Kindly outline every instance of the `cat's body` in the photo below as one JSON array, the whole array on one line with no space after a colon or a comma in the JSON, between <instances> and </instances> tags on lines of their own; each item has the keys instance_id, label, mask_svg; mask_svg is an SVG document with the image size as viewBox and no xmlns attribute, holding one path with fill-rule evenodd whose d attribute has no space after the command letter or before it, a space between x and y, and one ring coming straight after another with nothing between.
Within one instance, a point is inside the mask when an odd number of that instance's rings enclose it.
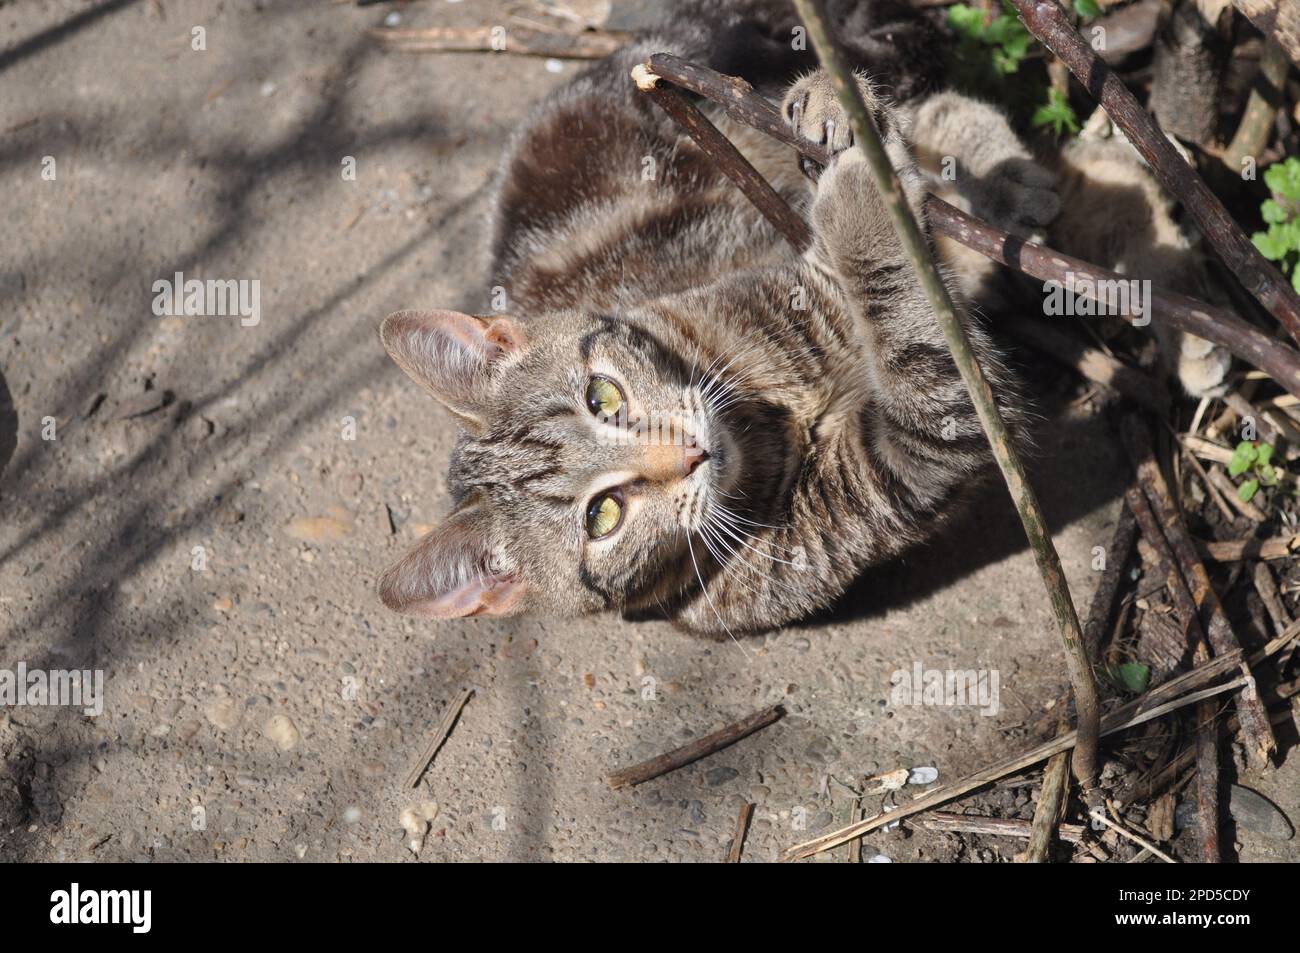
<instances>
[{"instance_id":1,"label":"cat's body","mask_svg":"<svg viewBox=\"0 0 1300 953\"><path fill-rule=\"evenodd\" d=\"M508 292L510 318L404 312L384 322L383 342L403 368L457 414L465 429L451 466L454 515L384 576L380 592L391 608L437 617L520 612L657 611L692 630L735 634L792 622L832 603L866 566L888 559L935 532L987 465L989 452L964 385L857 150L849 149L848 124L824 73L812 72L790 86L785 6L760 0L680 17L687 27L623 50L545 100L513 138L499 172L492 242L492 281ZM949 93L929 95L924 29L893 0L838 5L841 26L867 18L858 58L912 97L895 108L876 96L877 117L914 211L922 218L923 179L903 134L923 153L959 156L962 204L998 224L1022 230L1045 226L1058 211L1050 181L996 110ZM831 146L836 156L811 187L791 152L747 130L724 126L770 182L811 220L815 243L797 255L683 134L632 86L629 71L652 52L668 50L740 73L721 37L741 40L761 68L746 78L779 100L796 132ZM1007 418L1018 427L1023 408L1003 363L980 326L967 327Z\"/></svg>"}]
</instances>

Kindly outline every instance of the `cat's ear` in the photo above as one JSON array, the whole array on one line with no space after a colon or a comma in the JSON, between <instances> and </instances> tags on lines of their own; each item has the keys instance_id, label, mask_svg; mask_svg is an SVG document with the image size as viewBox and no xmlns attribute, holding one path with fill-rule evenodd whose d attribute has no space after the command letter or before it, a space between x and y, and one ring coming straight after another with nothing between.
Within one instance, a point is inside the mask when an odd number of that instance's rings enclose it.
<instances>
[{"instance_id":1,"label":"cat's ear","mask_svg":"<svg viewBox=\"0 0 1300 953\"><path fill-rule=\"evenodd\" d=\"M528 585L501 566L502 560L491 551L487 522L479 507L471 505L454 514L441 526L428 533L415 548L385 572L379 583L379 594L385 605L396 612L440 619L479 615L504 616L520 611Z\"/></svg>"},{"instance_id":2,"label":"cat's ear","mask_svg":"<svg viewBox=\"0 0 1300 953\"><path fill-rule=\"evenodd\" d=\"M452 311L402 311L389 315L380 326L381 342L388 353L406 374L429 391L454 413L473 426L481 426L485 418L485 404L493 371L499 360L524 348L524 336L517 322L509 316L479 317Z\"/></svg>"}]
</instances>

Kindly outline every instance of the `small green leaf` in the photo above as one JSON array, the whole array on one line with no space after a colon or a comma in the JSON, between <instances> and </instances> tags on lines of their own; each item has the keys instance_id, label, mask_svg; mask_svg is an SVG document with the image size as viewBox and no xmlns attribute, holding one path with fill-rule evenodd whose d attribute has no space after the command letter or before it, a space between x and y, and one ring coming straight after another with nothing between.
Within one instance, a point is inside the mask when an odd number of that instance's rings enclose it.
<instances>
[{"instance_id":1,"label":"small green leaf","mask_svg":"<svg viewBox=\"0 0 1300 953\"><path fill-rule=\"evenodd\" d=\"M1145 691L1150 679L1150 666L1138 663L1123 663L1114 667L1112 671L1116 681L1128 692L1138 694Z\"/></svg>"},{"instance_id":2,"label":"small green leaf","mask_svg":"<svg viewBox=\"0 0 1300 953\"><path fill-rule=\"evenodd\" d=\"M1256 448L1256 454L1255 461L1258 467L1265 467L1271 462L1275 449L1270 443L1260 443Z\"/></svg>"},{"instance_id":3,"label":"small green leaf","mask_svg":"<svg viewBox=\"0 0 1300 953\"><path fill-rule=\"evenodd\" d=\"M1087 18L1094 18L1101 15L1102 10L1096 0L1075 0L1074 7L1075 11L1082 17Z\"/></svg>"},{"instance_id":4,"label":"small green leaf","mask_svg":"<svg viewBox=\"0 0 1300 953\"><path fill-rule=\"evenodd\" d=\"M1242 484L1238 489L1237 496L1242 502L1249 503L1258 491L1260 485L1258 480L1252 479Z\"/></svg>"},{"instance_id":5,"label":"small green leaf","mask_svg":"<svg viewBox=\"0 0 1300 953\"><path fill-rule=\"evenodd\" d=\"M1256 478L1265 486L1271 487L1275 486L1279 483L1282 472L1281 468L1270 466L1256 466Z\"/></svg>"},{"instance_id":6,"label":"small green leaf","mask_svg":"<svg viewBox=\"0 0 1300 953\"><path fill-rule=\"evenodd\" d=\"M1267 259L1271 261L1280 261L1286 256L1288 249L1282 239L1272 231L1278 226L1273 225L1268 232L1257 232L1252 235L1252 242L1260 253Z\"/></svg>"},{"instance_id":7,"label":"small green leaf","mask_svg":"<svg viewBox=\"0 0 1300 953\"><path fill-rule=\"evenodd\" d=\"M1246 472L1258 457L1258 449L1248 441L1242 441L1236 448L1228 465L1229 474L1234 477Z\"/></svg>"},{"instance_id":8,"label":"small green leaf","mask_svg":"<svg viewBox=\"0 0 1300 953\"><path fill-rule=\"evenodd\" d=\"M1261 212L1263 220L1269 224L1280 224L1286 222L1289 218L1287 211L1277 202L1271 198L1264 201L1261 207Z\"/></svg>"}]
</instances>

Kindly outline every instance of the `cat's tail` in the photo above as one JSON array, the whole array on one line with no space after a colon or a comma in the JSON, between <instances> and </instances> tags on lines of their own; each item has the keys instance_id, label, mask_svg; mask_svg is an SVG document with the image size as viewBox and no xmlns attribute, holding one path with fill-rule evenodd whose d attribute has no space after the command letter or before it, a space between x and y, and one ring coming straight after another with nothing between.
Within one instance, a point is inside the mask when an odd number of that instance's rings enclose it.
<instances>
[{"instance_id":1,"label":"cat's tail","mask_svg":"<svg viewBox=\"0 0 1300 953\"><path fill-rule=\"evenodd\" d=\"M685 57L702 62L721 73L740 76L761 91L779 96L797 77L818 67L816 55L790 0L672 0L666 7L656 32L671 39ZM840 39L856 68L864 71L900 103L937 90L943 86L947 42L945 33L909 0L827 0L826 12L834 34Z\"/></svg>"}]
</instances>

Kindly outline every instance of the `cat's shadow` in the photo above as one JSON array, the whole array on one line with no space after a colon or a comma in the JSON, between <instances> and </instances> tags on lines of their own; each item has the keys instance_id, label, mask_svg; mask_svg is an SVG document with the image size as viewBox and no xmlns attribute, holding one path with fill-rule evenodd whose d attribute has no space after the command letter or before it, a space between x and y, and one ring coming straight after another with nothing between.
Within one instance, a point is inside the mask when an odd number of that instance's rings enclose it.
<instances>
[{"instance_id":1,"label":"cat's shadow","mask_svg":"<svg viewBox=\"0 0 1300 953\"><path fill-rule=\"evenodd\" d=\"M890 610L910 606L978 571L1029 548L1021 522L999 475L995 473L981 487L965 510L929 541L909 551L902 558L864 572L833 608L804 622L801 626L817 626L876 617ZM1123 490L1127 465L1104 414L1080 411L1067 415L1063 409L1041 406L1037 409L1042 416L1034 430L1036 450L1026 462L1030 480L1042 505L1050 531L1057 532L1117 498ZM1041 591L1041 583L1036 572L1025 573L1023 588ZM1109 536L1097 539L1094 545L1108 545Z\"/></svg>"}]
</instances>

